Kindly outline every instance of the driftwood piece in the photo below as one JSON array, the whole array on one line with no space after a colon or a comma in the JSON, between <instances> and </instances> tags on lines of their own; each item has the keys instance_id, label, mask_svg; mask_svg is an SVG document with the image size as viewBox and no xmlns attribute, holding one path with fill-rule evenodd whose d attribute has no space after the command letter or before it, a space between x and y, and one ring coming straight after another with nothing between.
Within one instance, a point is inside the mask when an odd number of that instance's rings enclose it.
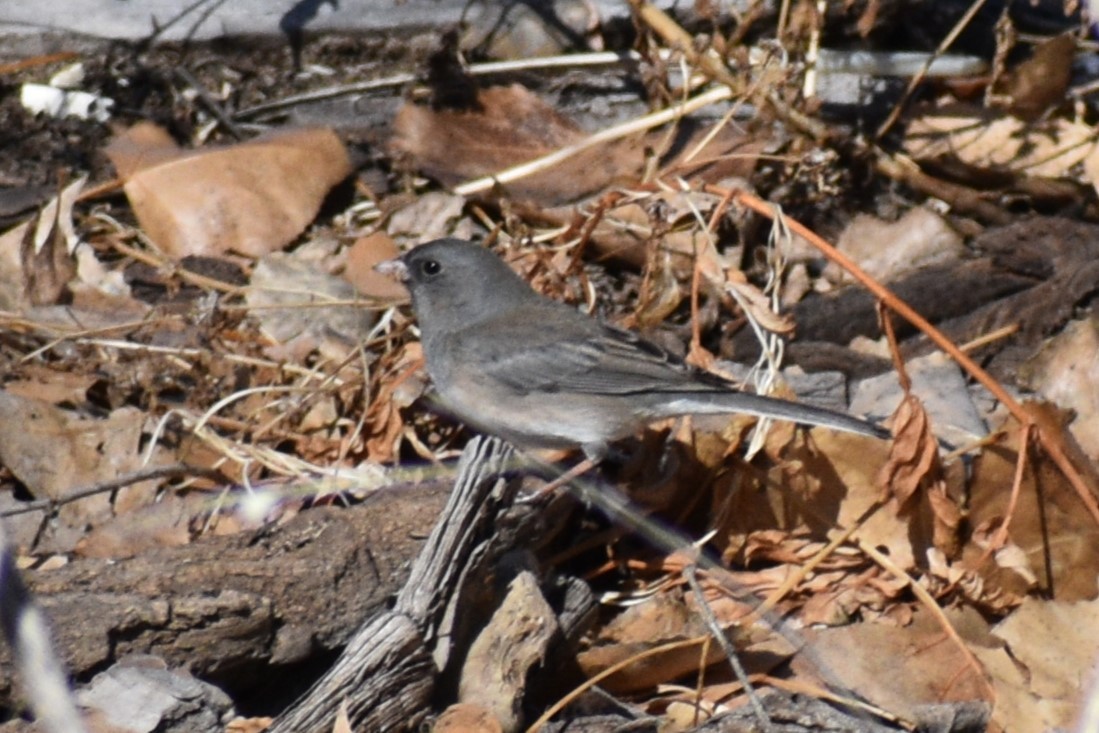
<instances>
[{"instance_id":1,"label":"driftwood piece","mask_svg":"<svg viewBox=\"0 0 1099 733\"><path fill-rule=\"evenodd\" d=\"M78 679L129 654L152 654L214 683L230 683L234 689L248 689L270 665L297 663L315 652L340 648L361 623L389 601L407 577L408 568L447 497L447 486L437 484L381 490L356 507L309 509L283 525L231 536L207 537L183 547L161 548L124 561L77 560L60 569L27 572L27 582L50 622L59 652L71 671ZM11 702L13 669L7 648L0 650L0 701Z\"/></svg>"},{"instance_id":2,"label":"driftwood piece","mask_svg":"<svg viewBox=\"0 0 1099 733\"><path fill-rule=\"evenodd\" d=\"M510 503L518 486L502 478L513 451L497 440L476 438L467 445L459 465L459 476L449 502L416 562L393 608L368 621L355 635L333 668L297 703L270 728L269 733L311 733L332 730L334 715L344 704L354 730L414 730L430 711L430 699L435 686L436 668L429 645L451 601L460 590L460 579L466 575L467 563L493 534L493 523L499 509Z\"/></svg>"},{"instance_id":3,"label":"driftwood piece","mask_svg":"<svg viewBox=\"0 0 1099 733\"><path fill-rule=\"evenodd\" d=\"M500 606L472 643L463 666L458 695L459 703L490 711L497 724L504 733L518 731L523 721L523 708L531 671L545 666L553 645L561 643L562 633L554 610L542 595L537 577L529 571L522 571L513 579Z\"/></svg>"}]
</instances>

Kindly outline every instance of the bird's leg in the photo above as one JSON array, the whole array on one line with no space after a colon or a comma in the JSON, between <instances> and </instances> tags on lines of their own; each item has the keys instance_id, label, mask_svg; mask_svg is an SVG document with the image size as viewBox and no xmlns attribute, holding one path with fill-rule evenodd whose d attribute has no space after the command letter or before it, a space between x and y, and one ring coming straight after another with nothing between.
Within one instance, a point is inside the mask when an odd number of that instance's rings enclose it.
<instances>
[{"instance_id":1,"label":"bird's leg","mask_svg":"<svg viewBox=\"0 0 1099 733\"><path fill-rule=\"evenodd\" d=\"M592 458L589 454L583 460L538 490L529 500L535 501L551 494L561 487L598 466L602 458Z\"/></svg>"}]
</instances>

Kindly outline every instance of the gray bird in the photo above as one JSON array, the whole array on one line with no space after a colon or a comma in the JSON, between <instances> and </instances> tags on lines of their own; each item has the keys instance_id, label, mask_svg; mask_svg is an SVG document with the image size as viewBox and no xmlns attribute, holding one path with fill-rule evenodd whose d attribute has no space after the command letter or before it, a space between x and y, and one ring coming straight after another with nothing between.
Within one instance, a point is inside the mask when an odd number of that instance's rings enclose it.
<instances>
[{"instance_id":1,"label":"gray bird","mask_svg":"<svg viewBox=\"0 0 1099 733\"><path fill-rule=\"evenodd\" d=\"M411 294L412 308L420 328L426 368L446 409L466 424L522 447L580 447L595 462L605 457L610 443L635 434L652 420L687 415L741 413L885 438L890 434L881 427L839 412L740 391L733 383L693 367L635 333L608 325L536 292L502 260L483 247L458 239L440 239L417 247L397 259L380 264L377 270L403 279Z\"/></svg>"}]
</instances>

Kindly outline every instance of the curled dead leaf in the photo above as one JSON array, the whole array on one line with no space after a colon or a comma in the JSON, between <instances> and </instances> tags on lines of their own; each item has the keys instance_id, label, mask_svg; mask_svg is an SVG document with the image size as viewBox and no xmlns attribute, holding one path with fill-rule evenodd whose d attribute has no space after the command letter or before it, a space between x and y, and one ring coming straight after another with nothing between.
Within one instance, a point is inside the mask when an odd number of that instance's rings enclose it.
<instances>
[{"instance_id":1,"label":"curled dead leaf","mask_svg":"<svg viewBox=\"0 0 1099 733\"><path fill-rule=\"evenodd\" d=\"M772 310L770 300L760 289L748 282L742 271L736 270L729 270L725 288L736 300L750 317L761 325L764 329L777 334L790 334L794 329L794 321L790 316L777 314Z\"/></svg>"},{"instance_id":2,"label":"curled dead leaf","mask_svg":"<svg viewBox=\"0 0 1099 733\"><path fill-rule=\"evenodd\" d=\"M884 500L895 499L899 511L906 509L923 481L930 479L937 464L938 450L937 442L930 432L926 413L916 396L909 394L899 404L892 421L894 437L889 459L879 473L878 481Z\"/></svg>"}]
</instances>

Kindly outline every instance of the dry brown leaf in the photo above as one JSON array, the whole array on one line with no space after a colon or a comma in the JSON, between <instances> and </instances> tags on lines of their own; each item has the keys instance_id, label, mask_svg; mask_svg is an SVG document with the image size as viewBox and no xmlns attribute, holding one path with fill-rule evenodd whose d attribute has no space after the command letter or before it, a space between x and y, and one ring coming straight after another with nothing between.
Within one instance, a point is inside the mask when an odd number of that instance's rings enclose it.
<instances>
[{"instance_id":1,"label":"dry brown leaf","mask_svg":"<svg viewBox=\"0 0 1099 733\"><path fill-rule=\"evenodd\" d=\"M720 474L714 484L712 514L716 533L713 541L727 561L740 560L737 553L770 551L760 539L767 537L766 532L778 527L780 541L789 551L802 552L797 543L809 538L820 540L839 530L848 528L879 500L880 494L873 477L887 458L887 445L881 440L825 429L813 429L807 436L798 430L794 439L782 438L781 458L757 485L749 472L729 472ZM889 511L878 511L863 524L859 535L876 546L887 547L892 558L903 567L913 567L914 558L905 523Z\"/></svg>"},{"instance_id":2,"label":"dry brown leaf","mask_svg":"<svg viewBox=\"0 0 1099 733\"><path fill-rule=\"evenodd\" d=\"M23 378L9 381L4 384L4 391L11 395L44 402L56 405L61 403L82 404L86 401L88 389L101 378L97 375L58 371L41 365L29 364L22 371Z\"/></svg>"},{"instance_id":3,"label":"dry brown leaf","mask_svg":"<svg viewBox=\"0 0 1099 733\"><path fill-rule=\"evenodd\" d=\"M894 414L892 422L894 435L888 460L879 472L877 482L881 488L883 500L892 501L897 515L909 518L908 533L917 544L917 552L921 555L928 545L937 548L948 558L954 557L959 549L958 535L962 519L960 508L950 495L939 459L938 442L931 430L927 414L919 398L912 394L906 394Z\"/></svg>"},{"instance_id":4,"label":"dry brown leaf","mask_svg":"<svg viewBox=\"0 0 1099 733\"><path fill-rule=\"evenodd\" d=\"M108 146L107 155L128 173L124 188L139 221L148 236L171 257L180 258L189 255L214 255L235 252L255 257L284 248L313 220L329 190L352 172L347 152L336 134L329 129L310 128L281 132L229 147L205 149L169 155L161 137L141 126Z\"/></svg>"},{"instance_id":5,"label":"dry brown leaf","mask_svg":"<svg viewBox=\"0 0 1099 733\"><path fill-rule=\"evenodd\" d=\"M919 161L957 160L976 169L983 169L998 174L1007 172L1041 178L1070 178L1073 167L1081 163L1085 172L1083 179L1094 186L1099 185L1099 144L1090 125L1060 118L1052 119L1040 124L1029 124L1010 116L996 114L988 111L965 108L941 110L916 119L909 126L903 148L913 157Z\"/></svg>"},{"instance_id":6,"label":"dry brown leaf","mask_svg":"<svg viewBox=\"0 0 1099 733\"><path fill-rule=\"evenodd\" d=\"M64 498L70 489L88 486L101 477L113 477L117 473L110 464L122 469L118 461L126 457L115 455L103 455L113 432L121 428L122 423L103 420L85 420L70 412L41 401L18 397L6 392L0 392L0 459L35 498L56 500ZM124 421L130 424L127 432L140 431L140 421L132 419L140 412L130 409ZM132 447L136 448L138 441L136 434L132 438Z\"/></svg>"},{"instance_id":7,"label":"dry brown leaf","mask_svg":"<svg viewBox=\"0 0 1099 733\"><path fill-rule=\"evenodd\" d=\"M587 137L585 131L521 85L490 87L478 92L476 108L467 110L437 109L407 103L397 114L391 148L396 154L407 156L416 168L447 186L492 174L580 142ZM615 183L640 183L652 156L662 157L660 175L711 182L750 175L765 144L748 138L735 128L725 127L709 138L711 127L695 128L684 122L673 136L664 131L637 134L584 149L551 168L511 182L503 188L516 198L533 200L546 207L571 202L594 194Z\"/></svg>"},{"instance_id":8,"label":"dry brown leaf","mask_svg":"<svg viewBox=\"0 0 1099 733\"><path fill-rule=\"evenodd\" d=\"M1009 541L1025 553L1027 573L1015 570L1020 561L1016 552L1004 556L994 553L990 561L978 566L986 554L986 548L972 543L964 547L960 567L976 570L984 581L986 593L1025 594L1036 577L1039 586L1063 601L1094 599L1099 592L1099 528L1080 504L1080 500L1061 472L1039 454L1031 454L1008 530ZM1006 520L1018 455L1011 449L993 447L984 450L973 462L969 488L970 495L968 521L976 530L975 537L988 536ZM1047 574L1047 566L1052 572L1052 579Z\"/></svg>"},{"instance_id":9,"label":"dry brown leaf","mask_svg":"<svg viewBox=\"0 0 1099 733\"><path fill-rule=\"evenodd\" d=\"M1023 120L1031 121L1040 118L1050 107L1064 103L1071 78L1074 56L1076 52L1075 33L1068 32L1046 40L1036 46L1032 55L1009 73L997 89L997 93L1006 95L1010 101L1008 106L1011 113Z\"/></svg>"},{"instance_id":10,"label":"dry brown leaf","mask_svg":"<svg viewBox=\"0 0 1099 733\"><path fill-rule=\"evenodd\" d=\"M601 258L624 262L638 269L647 266L653 243L657 244L660 252L667 256L672 270L679 281L689 282L697 262L705 284L713 283L719 286L725 283L725 271L730 266L714 247L714 238L700 229L695 211L708 221L721 197L695 190L687 191L659 191L638 199L632 198L611 207L603 214L591 235L595 253ZM542 211L551 220L565 224L575 215L574 208Z\"/></svg>"},{"instance_id":11,"label":"dry brown leaf","mask_svg":"<svg viewBox=\"0 0 1099 733\"><path fill-rule=\"evenodd\" d=\"M141 171L174 160L185 153L164 128L151 122L144 121L136 124L111 141L106 152L120 179L127 180Z\"/></svg>"},{"instance_id":12,"label":"dry brown leaf","mask_svg":"<svg viewBox=\"0 0 1099 733\"><path fill-rule=\"evenodd\" d=\"M956 261L965 251L961 236L948 226L943 217L927 208L919 207L906 212L898 221L888 222L866 214L858 214L839 236L836 247L849 256L865 271L880 282L891 282L921 267ZM830 262L825 269L825 275L831 282L854 282L854 278L835 263Z\"/></svg>"},{"instance_id":13,"label":"dry brown leaf","mask_svg":"<svg viewBox=\"0 0 1099 733\"><path fill-rule=\"evenodd\" d=\"M93 527L75 544L74 553L82 557L119 559L137 556L150 548L188 545L192 538L189 524L193 518L209 510L209 498L201 494L193 493L182 497L175 494L169 494L162 501L117 515Z\"/></svg>"},{"instance_id":14,"label":"dry brown leaf","mask_svg":"<svg viewBox=\"0 0 1099 733\"><path fill-rule=\"evenodd\" d=\"M808 627L839 626L851 623L854 616L861 609L858 600L852 598L851 588L840 586L836 588L816 592L809 596L798 615L799 620Z\"/></svg>"},{"instance_id":15,"label":"dry brown leaf","mask_svg":"<svg viewBox=\"0 0 1099 733\"><path fill-rule=\"evenodd\" d=\"M1099 601L1063 602L1031 598L992 630L993 635L1006 642L1015 670L996 662L989 664L992 680L999 694L992 718L1012 730L1043 730L1070 729L1082 704L1088 677L1084 670L1093 669L1099 654ZM1027 727L1024 721L1034 721L1038 727ZM986 651L983 660L992 654Z\"/></svg>"},{"instance_id":16,"label":"dry brown leaf","mask_svg":"<svg viewBox=\"0 0 1099 733\"><path fill-rule=\"evenodd\" d=\"M0 310L21 311L32 305L50 304L58 302L77 273L76 261L73 254L79 240L76 234L72 216L73 206L87 178L81 177L67 186L47 203L34 217L0 236Z\"/></svg>"},{"instance_id":17,"label":"dry brown leaf","mask_svg":"<svg viewBox=\"0 0 1099 733\"><path fill-rule=\"evenodd\" d=\"M72 492L138 469L142 464L141 446L142 426L141 412L135 408L120 408L104 419L84 418L44 402L18 397L0 390L0 460L36 499L64 499ZM113 497L105 492L65 504L59 511L59 520L43 545L50 551L70 551L74 543L82 537L86 527L110 517L115 506L130 508L143 505L153 498L156 482L145 481L122 488Z\"/></svg>"},{"instance_id":18,"label":"dry brown leaf","mask_svg":"<svg viewBox=\"0 0 1099 733\"><path fill-rule=\"evenodd\" d=\"M53 207L53 218L45 222L46 210L39 215L38 226L48 223L45 239L40 243L36 241L35 227L27 227L20 251L24 276L24 297L33 306L54 304L62 300L68 284L76 275L76 262L70 253L61 220L62 214L61 207ZM67 215L71 216L71 208Z\"/></svg>"},{"instance_id":19,"label":"dry brown leaf","mask_svg":"<svg viewBox=\"0 0 1099 733\"><path fill-rule=\"evenodd\" d=\"M940 625L925 612L919 612L909 627L869 622L825 629L807 629L802 631L813 654L795 657L791 665L798 674L812 679L823 673L826 679L838 679L874 704L901 716L914 719L917 706L942 702L982 700L985 696L985 684L967 663L962 650L948 639Z\"/></svg>"},{"instance_id":20,"label":"dry brown leaf","mask_svg":"<svg viewBox=\"0 0 1099 733\"><path fill-rule=\"evenodd\" d=\"M1078 707L1069 701L1047 700L1034 694L1029 685L1027 672L1012 656L1006 648L973 646L972 651L986 671L996 693L996 700L992 710L992 721L997 730L1041 733L1058 730L1070 730Z\"/></svg>"},{"instance_id":21,"label":"dry brown leaf","mask_svg":"<svg viewBox=\"0 0 1099 733\"><path fill-rule=\"evenodd\" d=\"M395 457L404 428L404 421L399 409L419 397L423 390L423 382L413 378L416 373L423 371L423 354L421 345L416 342L404 346L391 356L390 366L384 371L385 375L380 384L377 395L368 408L364 426L366 456L373 462L384 463L392 461Z\"/></svg>"},{"instance_id":22,"label":"dry brown leaf","mask_svg":"<svg viewBox=\"0 0 1099 733\"><path fill-rule=\"evenodd\" d=\"M377 264L397 257L400 252L393 240L383 232L376 232L359 239L349 248L344 276L356 289L359 293L369 298L390 302L403 302L408 300L408 291L403 285L391 277L383 275L374 269Z\"/></svg>"},{"instance_id":23,"label":"dry brown leaf","mask_svg":"<svg viewBox=\"0 0 1099 733\"><path fill-rule=\"evenodd\" d=\"M435 109L421 105L406 104L399 110L393 124L394 135L391 145L396 154L408 156L419 170L447 185L491 174L575 143L584 137L583 130L521 85L488 87L478 92L477 107L469 110ZM542 185L527 179L512 190L536 190ZM598 168L593 168L591 175L598 177ZM533 178L546 179L545 173Z\"/></svg>"},{"instance_id":24,"label":"dry brown leaf","mask_svg":"<svg viewBox=\"0 0 1099 733\"><path fill-rule=\"evenodd\" d=\"M892 420L894 438L888 462L882 467L878 480L884 500L895 499L897 511L902 512L910 508L909 504L920 489L921 484L931 478L938 461L938 444L930 431L926 413L918 399L909 393L899 404Z\"/></svg>"},{"instance_id":25,"label":"dry brown leaf","mask_svg":"<svg viewBox=\"0 0 1099 733\"><path fill-rule=\"evenodd\" d=\"M298 250L292 253L274 252L263 257L254 267L245 296L253 316L259 321L264 332L277 346L268 347L268 352L280 359L289 357L302 360L315 349L336 361L341 361L363 341L376 320L376 313L355 302L356 298L353 286L341 277L329 274L300 255Z\"/></svg>"},{"instance_id":26,"label":"dry brown leaf","mask_svg":"<svg viewBox=\"0 0 1099 733\"><path fill-rule=\"evenodd\" d=\"M807 498L812 513L806 517L817 527L822 520L826 523L829 536L850 527L881 499L881 491L875 479L878 472L888 459L889 445L877 439L818 428L810 432L812 443L787 454L789 460L800 460L806 474L816 476L821 485L819 491ZM886 548L892 561L904 569L914 568L916 556L908 530L908 523L891 511L879 510L865 520L858 532L858 538L874 546Z\"/></svg>"},{"instance_id":27,"label":"dry brown leaf","mask_svg":"<svg viewBox=\"0 0 1099 733\"><path fill-rule=\"evenodd\" d=\"M390 235L410 241L424 242L449 236L464 239L473 239L476 232L472 218L463 215L467 201L464 197L444 191L428 191L417 195L407 202L395 197L387 200L388 208L393 207L387 220L386 230Z\"/></svg>"},{"instance_id":28,"label":"dry brown leaf","mask_svg":"<svg viewBox=\"0 0 1099 733\"><path fill-rule=\"evenodd\" d=\"M1049 340L1038 353L1019 368L1019 376L1024 385L1061 407L1074 413L1070 430L1093 462L1099 460L1099 323L1093 318L1071 321L1061 333Z\"/></svg>"},{"instance_id":29,"label":"dry brown leaf","mask_svg":"<svg viewBox=\"0 0 1099 733\"><path fill-rule=\"evenodd\" d=\"M681 178L692 183L692 188L701 188L700 183L718 183L731 187L739 185L737 180L746 181L752 175L757 165L759 157L772 143L764 136L756 137L735 126L727 126L717 129L708 124L692 125L690 120L681 121L681 134L668 146L676 152L669 158L661 159L661 168L656 177L666 179ZM666 142L667 136L663 131L654 131L648 139L650 145L661 135Z\"/></svg>"},{"instance_id":30,"label":"dry brown leaf","mask_svg":"<svg viewBox=\"0 0 1099 733\"><path fill-rule=\"evenodd\" d=\"M680 286L671 266L669 253L662 251L655 252L646 271L642 287L640 300L635 311L636 327L643 330L656 327L677 309L686 294Z\"/></svg>"},{"instance_id":31,"label":"dry brown leaf","mask_svg":"<svg viewBox=\"0 0 1099 733\"><path fill-rule=\"evenodd\" d=\"M706 633L697 616L693 616L682 601L667 594L659 594L645 602L626 609L600 630L591 647L582 651L578 656L579 665L586 676L590 677L620 662L666 642L679 641ZM635 691L654 688L658 684L669 682L684 674L694 671L720 658L720 649L713 645L706 660L702 660L702 645L674 649L638 661L613 674L602 683L609 690L615 692Z\"/></svg>"}]
</instances>

